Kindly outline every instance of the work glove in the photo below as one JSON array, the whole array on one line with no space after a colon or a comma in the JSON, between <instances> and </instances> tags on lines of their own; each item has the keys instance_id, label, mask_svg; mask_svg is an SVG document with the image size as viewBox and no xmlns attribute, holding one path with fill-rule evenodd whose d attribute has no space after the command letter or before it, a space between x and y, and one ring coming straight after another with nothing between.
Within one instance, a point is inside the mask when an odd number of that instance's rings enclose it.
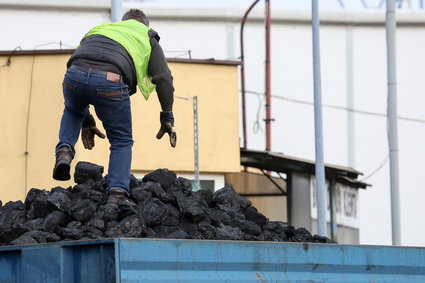
<instances>
[{"instance_id":1,"label":"work glove","mask_svg":"<svg viewBox=\"0 0 425 283\"><path fill-rule=\"evenodd\" d=\"M96 126L95 120L91 114L87 115L83 123L81 133L81 138L85 149L87 149L91 150L94 146L95 145L94 140L94 136L96 135L100 138L104 139L106 135L102 133Z\"/></svg>"},{"instance_id":2,"label":"work glove","mask_svg":"<svg viewBox=\"0 0 425 283\"><path fill-rule=\"evenodd\" d=\"M160 118L161 126L156 136L158 138L156 139L161 139L165 133L168 133L170 138L170 145L175 148L177 140L176 132L174 126L174 121L173 112L171 111L162 111L160 114Z\"/></svg>"}]
</instances>

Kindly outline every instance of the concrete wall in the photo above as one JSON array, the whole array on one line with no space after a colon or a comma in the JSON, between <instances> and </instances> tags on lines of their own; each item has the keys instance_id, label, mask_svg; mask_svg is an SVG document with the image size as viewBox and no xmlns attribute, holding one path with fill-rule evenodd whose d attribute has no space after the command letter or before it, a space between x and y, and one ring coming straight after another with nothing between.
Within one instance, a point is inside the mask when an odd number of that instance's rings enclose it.
<instances>
[{"instance_id":1,"label":"concrete wall","mask_svg":"<svg viewBox=\"0 0 425 283\"><path fill-rule=\"evenodd\" d=\"M54 163L54 148L58 140L59 123L63 109L63 101L61 86L66 64L69 54L55 55L16 55L11 58L11 64L0 69L0 92L1 96L0 111L4 117L0 122L0 127L2 131L0 151L0 178L1 182L0 199L3 201L23 199L30 188L48 189L59 185L65 187L74 183L54 181L51 176ZM220 65L185 63L169 63L175 82L175 95L184 98L191 98L196 95L199 101L199 109L200 171L213 173L240 172L238 125L237 65ZM193 109L191 101L175 98L174 109L178 139L177 148L170 148L167 135L160 142L155 137L160 125L159 120L160 105L154 92L147 102L137 93L131 97L134 140L132 170L136 172L148 172L162 167L179 172L193 172ZM96 139L96 147L90 151L83 148L81 141L77 143L74 164L81 160L93 162L104 166L107 173L109 153L109 143L105 140ZM7 56L0 56L0 62L7 62ZM96 124L103 130L100 121Z\"/></svg>"}]
</instances>

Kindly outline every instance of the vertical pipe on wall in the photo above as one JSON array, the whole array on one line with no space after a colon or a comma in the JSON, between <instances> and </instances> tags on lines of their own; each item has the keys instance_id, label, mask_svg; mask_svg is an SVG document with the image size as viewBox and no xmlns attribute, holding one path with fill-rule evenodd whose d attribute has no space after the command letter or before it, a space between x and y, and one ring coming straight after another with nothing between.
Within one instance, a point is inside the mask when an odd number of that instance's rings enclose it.
<instances>
[{"instance_id":1,"label":"vertical pipe on wall","mask_svg":"<svg viewBox=\"0 0 425 283\"><path fill-rule=\"evenodd\" d=\"M390 162L390 176L391 198L392 239L392 245L401 245L400 216L399 193L399 180L398 157L398 153L399 149L398 144L397 103L397 90L396 67L396 43L395 39L396 33L395 5L394 0L387 0L386 15L386 27L387 49L387 69L388 91L387 111L388 121L389 158Z\"/></svg>"},{"instance_id":2,"label":"vertical pipe on wall","mask_svg":"<svg viewBox=\"0 0 425 283\"><path fill-rule=\"evenodd\" d=\"M338 227L336 221L336 209L337 195L336 190L337 190L336 186L336 182L334 178L329 179L329 197L330 217L330 231L331 239L337 241L337 231Z\"/></svg>"},{"instance_id":3,"label":"vertical pipe on wall","mask_svg":"<svg viewBox=\"0 0 425 283\"><path fill-rule=\"evenodd\" d=\"M253 2L249 8L245 13L241 21L240 36L240 45L241 57L240 55L241 63L241 85L242 107L242 115L243 137L243 148L247 149L247 140L246 119L246 101L245 84L245 80L244 47L244 39L243 34L244 28L248 15L256 4L260 1L258 0L257 0Z\"/></svg>"},{"instance_id":4,"label":"vertical pipe on wall","mask_svg":"<svg viewBox=\"0 0 425 283\"><path fill-rule=\"evenodd\" d=\"M198 97L194 95L193 100L193 111L194 131L194 168L195 186L196 190L200 190L201 188L200 183L199 162L199 132L198 111Z\"/></svg>"},{"instance_id":5,"label":"vertical pipe on wall","mask_svg":"<svg viewBox=\"0 0 425 283\"><path fill-rule=\"evenodd\" d=\"M272 120L271 115L271 69L270 34L271 19L270 14L270 0L266 0L265 13L266 13L265 36L265 48L266 52L265 69L265 91L266 105L265 103L266 117L265 121L266 127L266 151L271 151L271 124Z\"/></svg>"},{"instance_id":6,"label":"vertical pipe on wall","mask_svg":"<svg viewBox=\"0 0 425 283\"><path fill-rule=\"evenodd\" d=\"M320 52L320 44L319 29L320 25L319 21L318 0L312 0L312 20L313 54L314 99L315 133L315 150L316 160L315 164L316 186L317 209L317 213L318 235L327 236L326 211L326 196L325 179L323 149L323 140L322 117L321 88Z\"/></svg>"},{"instance_id":7,"label":"vertical pipe on wall","mask_svg":"<svg viewBox=\"0 0 425 283\"><path fill-rule=\"evenodd\" d=\"M351 26L348 26L346 30L346 87L347 103L347 107L350 111L347 111L347 133L348 165L353 168L355 167L355 127L354 112L350 110L354 109L354 90L353 53L353 30Z\"/></svg>"}]
</instances>

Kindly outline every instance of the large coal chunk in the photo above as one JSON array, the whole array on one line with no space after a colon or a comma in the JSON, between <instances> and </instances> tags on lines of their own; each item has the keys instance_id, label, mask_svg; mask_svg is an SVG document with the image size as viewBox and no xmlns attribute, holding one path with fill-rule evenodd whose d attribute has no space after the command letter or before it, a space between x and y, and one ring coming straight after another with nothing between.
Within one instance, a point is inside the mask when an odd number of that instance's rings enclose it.
<instances>
[{"instance_id":1,"label":"large coal chunk","mask_svg":"<svg viewBox=\"0 0 425 283\"><path fill-rule=\"evenodd\" d=\"M151 198L152 200L152 194L151 190L147 189L146 188L144 184L151 183L149 182L145 183L143 183L137 186L132 188L131 191L130 197L134 202L139 203L143 203L141 204L148 202Z\"/></svg>"},{"instance_id":2,"label":"large coal chunk","mask_svg":"<svg viewBox=\"0 0 425 283\"><path fill-rule=\"evenodd\" d=\"M201 199L200 195L191 194L189 196L182 193L176 195L177 203L180 211L183 215L194 223L198 223L206 219L209 215L206 213L207 203Z\"/></svg>"},{"instance_id":3,"label":"large coal chunk","mask_svg":"<svg viewBox=\"0 0 425 283\"><path fill-rule=\"evenodd\" d=\"M51 211L52 206L48 204L47 200L48 196L47 194L40 194L33 200L30 206L27 217L30 219L41 218L43 218L47 216Z\"/></svg>"},{"instance_id":4,"label":"large coal chunk","mask_svg":"<svg viewBox=\"0 0 425 283\"><path fill-rule=\"evenodd\" d=\"M101 219L107 223L108 222L116 221L118 219L119 211L119 210L114 207L110 205L106 204L107 205L101 205L95 215L97 218Z\"/></svg>"},{"instance_id":5,"label":"large coal chunk","mask_svg":"<svg viewBox=\"0 0 425 283\"><path fill-rule=\"evenodd\" d=\"M182 192L186 195L190 195L192 192L192 183L187 179L182 177L178 177L177 180L178 181L174 183L174 188L179 188L181 192Z\"/></svg>"},{"instance_id":6,"label":"large coal chunk","mask_svg":"<svg viewBox=\"0 0 425 283\"><path fill-rule=\"evenodd\" d=\"M20 219L24 218L24 205L22 201L18 201L14 202L10 201L0 208L0 233L2 230L6 230L12 227L14 223L21 222Z\"/></svg>"},{"instance_id":7,"label":"large coal chunk","mask_svg":"<svg viewBox=\"0 0 425 283\"><path fill-rule=\"evenodd\" d=\"M87 221L87 225L91 227L93 227L103 231L105 227L105 221L101 219L99 215L96 213L92 218Z\"/></svg>"},{"instance_id":8,"label":"large coal chunk","mask_svg":"<svg viewBox=\"0 0 425 283\"><path fill-rule=\"evenodd\" d=\"M25 236L29 236L36 240L39 243L55 242L60 241L60 237L54 233L41 231L35 230L31 230L22 235Z\"/></svg>"},{"instance_id":9,"label":"large coal chunk","mask_svg":"<svg viewBox=\"0 0 425 283\"><path fill-rule=\"evenodd\" d=\"M84 221L90 218L96 210L97 208L95 204L92 201L88 200L80 200L82 201L75 202L73 206L71 208L71 213L72 217L79 221Z\"/></svg>"},{"instance_id":10,"label":"large coal chunk","mask_svg":"<svg viewBox=\"0 0 425 283\"><path fill-rule=\"evenodd\" d=\"M312 241L312 242L317 243L337 243L337 242L324 236L316 235L314 235Z\"/></svg>"},{"instance_id":11,"label":"large coal chunk","mask_svg":"<svg viewBox=\"0 0 425 283\"><path fill-rule=\"evenodd\" d=\"M269 220L269 219L262 214L258 212L258 211L255 207L251 206L250 206L246 208L245 208L244 212L243 212L246 218L247 219L254 222L260 226L262 226L266 224Z\"/></svg>"},{"instance_id":12,"label":"large coal chunk","mask_svg":"<svg viewBox=\"0 0 425 283\"><path fill-rule=\"evenodd\" d=\"M45 219L43 218L39 218L37 219L31 219L25 222L25 225L31 230L41 230L45 229L45 227L44 223Z\"/></svg>"},{"instance_id":13,"label":"large coal chunk","mask_svg":"<svg viewBox=\"0 0 425 283\"><path fill-rule=\"evenodd\" d=\"M262 226L263 230L270 230L279 234L287 232L286 233L290 236L294 235L295 231L293 226L288 225L288 223L279 221L270 221Z\"/></svg>"},{"instance_id":14,"label":"large coal chunk","mask_svg":"<svg viewBox=\"0 0 425 283\"><path fill-rule=\"evenodd\" d=\"M163 238L183 239L187 239L191 238L187 232L177 226L158 226L153 228L156 233L157 236Z\"/></svg>"},{"instance_id":15,"label":"large coal chunk","mask_svg":"<svg viewBox=\"0 0 425 283\"><path fill-rule=\"evenodd\" d=\"M212 208L207 211L209 218L211 222L214 226L219 227L223 221L229 220L230 218L230 216L225 212L219 209L215 208Z\"/></svg>"},{"instance_id":16,"label":"large coal chunk","mask_svg":"<svg viewBox=\"0 0 425 283\"><path fill-rule=\"evenodd\" d=\"M59 211L65 212L69 211L70 207L71 207L72 203L69 197L70 193L66 190L60 187L59 187L52 189L52 190L50 194L47 198L46 200L49 212L52 211L58 210Z\"/></svg>"},{"instance_id":17,"label":"large coal chunk","mask_svg":"<svg viewBox=\"0 0 425 283\"><path fill-rule=\"evenodd\" d=\"M104 238L104 236L102 230L96 228L91 226L82 226L81 229L83 232L85 236L82 238L86 237L92 239L100 239Z\"/></svg>"},{"instance_id":18,"label":"large coal chunk","mask_svg":"<svg viewBox=\"0 0 425 283\"><path fill-rule=\"evenodd\" d=\"M164 221L169 215L170 212L165 204L160 201L160 200L153 198L148 202L144 204L137 207L138 212L141 214L142 219L144 219L147 226L156 226L161 225Z\"/></svg>"},{"instance_id":19,"label":"large coal chunk","mask_svg":"<svg viewBox=\"0 0 425 283\"><path fill-rule=\"evenodd\" d=\"M232 213L233 212L237 212L248 207L252 205L252 203L248 200L244 198L237 194L233 188L233 187L229 186L225 186L225 187L217 191L213 194L215 202L217 205L217 207L224 211Z\"/></svg>"},{"instance_id":20,"label":"large coal chunk","mask_svg":"<svg viewBox=\"0 0 425 283\"><path fill-rule=\"evenodd\" d=\"M137 216L136 215L132 215L125 218L115 225L108 228L106 232L106 236L110 238L123 237L141 237L143 232L146 227L142 220Z\"/></svg>"},{"instance_id":21,"label":"large coal chunk","mask_svg":"<svg viewBox=\"0 0 425 283\"><path fill-rule=\"evenodd\" d=\"M90 179L94 181L101 181L104 170L104 167L89 162L85 162L79 161L81 162L78 162L75 168L74 179L75 183L80 184L84 183L85 182Z\"/></svg>"},{"instance_id":22,"label":"large coal chunk","mask_svg":"<svg viewBox=\"0 0 425 283\"><path fill-rule=\"evenodd\" d=\"M126 218L126 217L137 213L136 209L131 205L130 206L129 202L124 201L120 201L118 202L119 210L119 219L123 219Z\"/></svg>"},{"instance_id":23,"label":"large coal chunk","mask_svg":"<svg viewBox=\"0 0 425 283\"><path fill-rule=\"evenodd\" d=\"M213 192L210 190L204 189L202 189L192 193L195 195L198 195L207 205L207 206L211 208L214 207L215 203L214 201Z\"/></svg>"},{"instance_id":24,"label":"large coal chunk","mask_svg":"<svg viewBox=\"0 0 425 283\"><path fill-rule=\"evenodd\" d=\"M239 228L225 225L222 224L221 226L217 228L217 239L222 240L243 240L244 234Z\"/></svg>"},{"instance_id":25,"label":"large coal chunk","mask_svg":"<svg viewBox=\"0 0 425 283\"><path fill-rule=\"evenodd\" d=\"M224 222L224 223L233 227L237 227L239 228L245 233L253 235L258 235L262 233L262 230L260 226L254 222L249 220L241 219L231 219Z\"/></svg>"},{"instance_id":26,"label":"large coal chunk","mask_svg":"<svg viewBox=\"0 0 425 283\"><path fill-rule=\"evenodd\" d=\"M89 190L96 191L103 193L105 192L105 189L102 183L102 181L96 181L92 179L88 179L82 183L78 184L73 187L71 191L74 193L77 192L81 192Z\"/></svg>"},{"instance_id":27,"label":"large coal chunk","mask_svg":"<svg viewBox=\"0 0 425 283\"><path fill-rule=\"evenodd\" d=\"M18 238L10 242L11 245L21 245L36 244L38 243L35 239L28 235L23 235Z\"/></svg>"},{"instance_id":28,"label":"large coal chunk","mask_svg":"<svg viewBox=\"0 0 425 283\"><path fill-rule=\"evenodd\" d=\"M309 231L308 231L304 228L299 228L295 230L295 232L294 236L292 236L290 240L293 242L310 242L313 238L313 237Z\"/></svg>"},{"instance_id":29,"label":"large coal chunk","mask_svg":"<svg viewBox=\"0 0 425 283\"><path fill-rule=\"evenodd\" d=\"M15 202L9 202L0 208L0 238L2 241L7 243L17 238L31 229L24 224L26 221L25 217L24 204L20 201Z\"/></svg>"},{"instance_id":30,"label":"large coal chunk","mask_svg":"<svg viewBox=\"0 0 425 283\"><path fill-rule=\"evenodd\" d=\"M286 234L279 234L273 231L269 230L264 230L259 236L259 240L262 241L270 241L281 242L286 240L287 239L285 235Z\"/></svg>"},{"instance_id":31,"label":"large coal chunk","mask_svg":"<svg viewBox=\"0 0 425 283\"><path fill-rule=\"evenodd\" d=\"M67 227L57 227L54 233L60 236L62 240L63 239L69 239L78 240L84 237L84 232L79 228L68 225Z\"/></svg>"},{"instance_id":32,"label":"large coal chunk","mask_svg":"<svg viewBox=\"0 0 425 283\"><path fill-rule=\"evenodd\" d=\"M19 237L25 233L29 231L30 231L29 227L19 222L18 223L14 223L10 228L6 229L0 234L0 238L5 242L9 242Z\"/></svg>"},{"instance_id":33,"label":"large coal chunk","mask_svg":"<svg viewBox=\"0 0 425 283\"><path fill-rule=\"evenodd\" d=\"M47 215L47 216L42 223L43 230L48 231L53 231L59 226L66 224L67 220L67 218L66 214L60 211L55 211Z\"/></svg>"},{"instance_id":34,"label":"large coal chunk","mask_svg":"<svg viewBox=\"0 0 425 283\"><path fill-rule=\"evenodd\" d=\"M49 192L45 190L40 190L36 188L33 188L29 190L25 199L25 209L29 210L31 205L36 198L40 196L48 197Z\"/></svg>"},{"instance_id":35,"label":"large coal chunk","mask_svg":"<svg viewBox=\"0 0 425 283\"><path fill-rule=\"evenodd\" d=\"M170 186L174 184L177 179L175 172L169 170L165 168L166 169L158 169L144 176L142 180L143 182L147 182L149 181L161 184L162 187L167 190Z\"/></svg>"},{"instance_id":36,"label":"large coal chunk","mask_svg":"<svg viewBox=\"0 0 425 283\"><path fill-rule=\"evenodd\" d=\"M203 222L199 224L198 228L199 230L199 234L201 235L201 239L213 240L217 238L217 228L209 224Z\"/></svg>"},{"instance_id":37,"label":"large coal chunk","mask_svg":"<svg viewBox=\"0 0 425 283\"><path fill-rule=\"evenodd\" d=\"M146 193L150 193L152 197L157 198L163 202L165 203L169 203L174 201L174 196L170 193L164 190L164 189L161 184L150 181L146 181L148 182L142 182L139 186L142 188L140 189L146 192Z\"/></svg>"},{"instance_id":38,"label":"large coal chunk","mask_svg":"<svg viewBox=\"0 0 425 283\"><path fill-rule=\"evenodd\" d=\"M197 239L201 238L200 232L197 224L188 222L182 222L179 224L179 228L184 231L193 239Z\"/></svg>"}]
</instances>

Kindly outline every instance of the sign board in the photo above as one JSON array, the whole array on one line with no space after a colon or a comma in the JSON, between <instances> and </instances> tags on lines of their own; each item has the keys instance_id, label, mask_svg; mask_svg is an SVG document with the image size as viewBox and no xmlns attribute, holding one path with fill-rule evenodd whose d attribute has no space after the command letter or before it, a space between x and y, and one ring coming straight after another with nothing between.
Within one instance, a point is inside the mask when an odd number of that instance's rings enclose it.
<instances>
[{"instance_id":1,"label":"sign board","mask_svg":"<svg viewBox=\"0 0 425 283\"><path fill-rule=\"evenodd\" d=\"M333 198L336 224L358 229L359 228L358 207L358 189L352 188L346 185L337 182L335 185ZM310 209L312 219L317 219L317 211L316 194L315 177L313 174L310 178ZM326 180L327 195L326 200L327 201L326 208L326 218L327 222L330 222L329 187L329 182L330 181Z\"/></svg>"}]
</instances>

